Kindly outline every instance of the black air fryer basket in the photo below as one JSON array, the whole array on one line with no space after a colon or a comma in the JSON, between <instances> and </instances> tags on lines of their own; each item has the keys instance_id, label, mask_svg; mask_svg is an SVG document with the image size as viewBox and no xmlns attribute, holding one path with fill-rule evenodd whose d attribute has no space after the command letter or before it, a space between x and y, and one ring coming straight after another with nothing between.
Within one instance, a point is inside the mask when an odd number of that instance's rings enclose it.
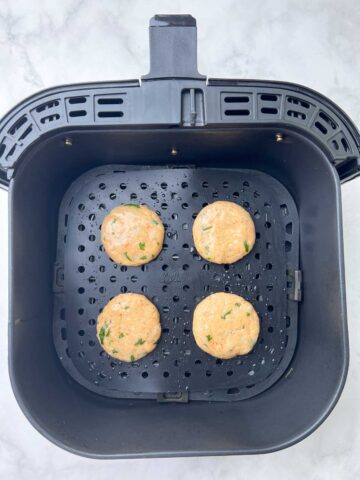
<instances>
[{"instance_id":1,"label":"black air fryer basket","mask_svg":"<svg viewBox=\"0 0 360 480\"><path fill-rule=\"evenodd\" d=\"M328 99L302 86L277 82L207 79L196 71L196 22L191 16L155 16L150 22L151 72L139 80L76 85L49 89L27 99L7 114L0 124L0 160L2 185L10 191L10 279L9 368L13 389L20 406L35 428L56 444L75 453L98 458L262 453L284 448L306 437L325 419L339 399L346 377L349 357L347 335L341 216L340 183L359 175L359 133L346 115ZM253 303L261 319L260 337L251 354L225 361L208 356L196 347L191 330L192 312L201 298L218 291L236 292ZM128 291L146 294L160 310L163 331L159 345L149 356L128 365L109 357L96 341L96 317L109 299L119 293ZM118 203L145 203L160 213L166 228L165 247L158 258L146 266L134 268L117 265L107 257L98 239L102 218ZM204 205L219 199L234 201L250 211L256 227L256 246L245 259L233 265L216 265L203 260L194 249L191 232L193 220Z\"/></svg>"}]
</instances>

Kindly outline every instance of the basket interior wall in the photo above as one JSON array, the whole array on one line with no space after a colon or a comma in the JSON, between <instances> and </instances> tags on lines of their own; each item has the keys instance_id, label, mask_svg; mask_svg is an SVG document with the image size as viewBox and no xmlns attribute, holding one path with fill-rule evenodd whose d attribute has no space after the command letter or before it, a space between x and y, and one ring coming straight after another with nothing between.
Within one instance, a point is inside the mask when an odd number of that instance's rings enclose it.
<instances>
[{"instance_id":1,"label":"basket interior wall","mask_svg":"<svg viewBox=\"0 0 360 480\"><path fill-rule=\"evenodd\" d=\"M343 318L344 306L340 263L341 223L339 183L335 173L324 153L312 142L293 131L285 132L284 142L275 143L276 127L217 130L197 130L119 131L101 130L60 132L40 142L28 152L11 185L11 270L10 361L14 390L26 414L45 434L66 446L70 444L86 454L126 455L148 453L151 444L153 454L196 452L199 445L210 453L219 453L218 444L226 445L229 451L248 451L255 448L270 449L283 443L303 432L320 416L325 414L340 381L343 365L343 345L346 340ZM200 402L159 405L152 401L105 398L86 390L70 378L57 359L52 339L53 265L55 257L58 208L64 193L72 181L91 168L108 163L162 165L171 164L255 169L265 172L282 182L292 195L297 205L300 223L300 267L304 272L304 299L299 308L298 346L287 374L268 390L251 399L229 404ZM64 145L64 136L72 137L72 147ZM179 151L176 157L169 155L173 146Z\"/></svg>"}]
</instances>

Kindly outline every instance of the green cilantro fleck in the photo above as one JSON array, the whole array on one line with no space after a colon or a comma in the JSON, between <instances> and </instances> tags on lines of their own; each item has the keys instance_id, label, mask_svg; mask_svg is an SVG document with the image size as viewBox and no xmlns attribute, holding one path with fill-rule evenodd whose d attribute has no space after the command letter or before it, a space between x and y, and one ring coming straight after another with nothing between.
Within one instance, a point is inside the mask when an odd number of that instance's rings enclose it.
<instances>
[{"instance_id":1,"label":"green cilantro fleck","mask_svg":"<svg viewBox=\"0 0 360 480\"><path fill-rule=\"evenodd\" d=\"M118 338L120 339L124 338L125 334L124 336L124 333L120 333Z\"/></svg>"},{"instance_id":2,"label":"green cilantro fleck","mask_svg":"<svg viewBox=\"0 0 360 480\"><path fill-rule=\"evenodd\" d=\"M207 226L209 227L204 227L203 226L202 231L206 231L212 228L212 226Z\"/></svg>"},{"instance_id":3,"label":"green cilantro fleck","mask_svg":"<svg viewBox=\"0 0 360 480\"><path fill-rule=\"evenodd\" d=\"M209 249L210 249L208 245L207 245L204 247L206 252L209 253Z\"/></svg>"},{"instance_id":4,"label":"green cilantro fleck","mask_svg":"<svg viewBox=\"0 0 360 480\"><path fill-rule=\"evenodd\" d=\"M250 249L249 245L246 239L244 242L244 244L245 252L248 253Z\"/></svg>"},{"instance_id":5,"label":"green cilantro fleck","mask_svg":"<svg viewBox=\"0 0 360 480\"><path fill-rule=\"evenodd\" d=\"M235 306L240 307L241 307L241 303L237 302L236 301Z\"/></svg>"},{"instance_id":6,"label":"green cilantro fleck","mask_svg":"<svg viewBox=\"0 0 360 480\"><path fill-rule=\"evenodd\" d=\"M207 340L210 341L211 341L213 337L211 335L207 335Z\"/></svg>"},{"instance_id":7,"label":"green cilantro fleck","mask_svg":"<svg viewBox=\"0 0 360 480\"><path fill-rule=\"evenodd\" d=\"M140 205L136 204L124 204L124 206L136 208L140 208Z\"/></svg>"},{"instance_id":8,"label":"green cilantro fleck","mask_svg":"<svg viewBox=\"0 0 360 480\"><path fill-rule=\"evenodd\" d=\"M117 220L115 217L111 222L111 224L113 224L117 222Z\"/></svg>"},{"instance_id":9,"label":"green cilantro fleck","mask_svg":"<svg viewBox=\"0 0 360 480\"><path fill-rule=\"evenodd\" d=\"M246 312L246 316L248 317L252 314L250 312Z\"/></svg>"},{"instance_id":10,"label":"green cilantro fleck","mask_svg":"<svg viewBox=\"0 0 360 480\"><path fill-rule=\"evenodd\" d=\"M129 261L133 261L132 260L129 256L127 252L125 252L124 255Z\"/></svg>"},{"instance_id":11,"label":"green cilantro fleck","mask_svg":"<svg viewBox=\"0 0 360 480\"><path fill-rule=\"evenodd\" d=\"M130 361L133 362L135 361L135 357L132 355L131 354Z\"/></svg>"},{"instance_id":12,"label":"green cilantro fleck","mask_svg":"<svg viewBox=\"0 0 360 480\"><path fill-rule=\"evenodd\" d=\"M130 308L128 305L126 306L123 307L124 310L128 310Z\"/></svg>"},{"instance_id":13,"label":"green cilantro fleck","mask_svg":"<svg viewBox=\"0 0 360 480\"><path fill-rule=\"evenodd\" d=\"M114 349L112 351L113 355L114 354L118 353L118 350Z\"/></svg>"},{"instance_id":14,"label":"green cilantro fleck","mask_svg":"<svg viewBox=\"0 0 360 480\"><path fill-rule=\"evenodd\" d=\"M155 219L151 219L152 223L156 225L160 224L159 223L159 221L158 223Z\"/></svg>"},{"instance_id":15,"label":"green cilantro fleck","mask_svg":"<svg viewBox=\"0 0 360 480\"><path fill-rule=\"evenodd\" d=\"M108 328L105 334L105 335L107 338L110 334L110 328Z\"/></svg>"},{"instance_id":16,"label":"green cilantro fleck","mask_svg":"<svg viewBox=\"0 0 360 480\"><path fill-rule=\"evenodd\" d=\"M134 345L136 346L141 345L142 345L146 342L142 339L140 337Z\"/></svg>"},{"instance_id":17,"label":"green cilantro fleck","mask_svg":"<svg viewBox=\"0 0 360 480\"><path fill-rule=\"evenodd\" d=\"M140 250L144 251L145 249L145 242L140 242L139 245Z\"/></svg>"},{"instance_id":18,"label":"green cilantro fleck","mask_svg":"<svg viewBox=\"0 0 360 480\"><path fill-rule=\"evenodd\" d=\"M105 332L105 328L106 327L102 326L99 333L99 336L101 344L103 345L104 341Z\"/></svg>"},{"instance_id":19,"label":"green cilantro fleck","mask_svg":"<svg viewBox=\"0 0 360 480\"><path fill-rule=\"evenodd\" d=\"M140 257L140 260L146 260L147 258L147 256L144 256Z\"/></svg>"},{"instance_id":20,"label":"green cilantro fleck","mask_svg":"<svg viewBox=\"0 0 360 480\"><path fill-rule=\"evenodd\" d=\"M155 255L153 254L151 255L152 259L155 258Z\"/></svg>"},{"instance_id":21,"label":"green cilantro fleck","mask_svg":"<svg viewBox=\"0 0 360 480\"><path fill-rule=\"evenodd\" d=\"M226 319L227 316L231 314L232 310L230 310L228 311L221 316L222 319Z\"/></svg>"}]
</instances>

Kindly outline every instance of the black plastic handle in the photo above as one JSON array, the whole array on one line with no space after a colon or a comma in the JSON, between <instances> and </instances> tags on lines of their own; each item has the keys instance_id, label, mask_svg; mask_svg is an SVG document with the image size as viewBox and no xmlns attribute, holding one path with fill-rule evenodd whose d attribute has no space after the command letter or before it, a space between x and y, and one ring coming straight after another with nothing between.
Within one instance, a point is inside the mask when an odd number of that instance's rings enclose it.
<instances>
[{"instance_id":1,"label":"black plastic handle","mask_svg":"<svg viewBox=\"0 0 360 480\"><path fill-rule=\"evenodd\" d=\"M155 15L150 21L150 26L149 30L150 38L150 73L146 75L142 76L142 80L153 80L175 78L187 78L203 80L207 77L198 73L197 66L197 36L196 19L189 15Z\"/></svg>"}]
</instances>

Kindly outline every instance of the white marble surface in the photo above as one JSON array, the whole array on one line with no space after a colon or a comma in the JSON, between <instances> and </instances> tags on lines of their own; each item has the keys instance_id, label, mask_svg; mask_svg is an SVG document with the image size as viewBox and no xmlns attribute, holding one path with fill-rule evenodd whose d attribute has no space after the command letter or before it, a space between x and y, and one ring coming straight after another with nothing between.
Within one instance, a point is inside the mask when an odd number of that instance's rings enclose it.
<instances>
[{"instance_id":1,"label":"white marble surface","mask_svg":"<svg viewBox=\"0 0 360 480\"><path fill-rule=\"evenodd\" d=\"M199 39L199 71L210 76L288 80L309 86L327 95L340 105L360 128L360 61L358 51L360 43L360 9L358 0L277 0L224 0L216 2L193 0L108 0L104 2L93 0L0 0L0 117L17 102L40 89L58 84L84 81L135 78L148 71L148 20L155 13L191 13L197 18ZM287 450L264 456L112 461L97 461L76 457L52 445L33 429L22 414L12 394L7 371L7 194L0 191L0 315L3 326L0 337L0 479L96 479L121 477L134 480L146 478L193 479L233 479L237 478L268 479L351 480L360 478L360 415L358 405L360 394L360 330L358 326L360 307L359 289L360 277L360 184L358 180L342 186L349 331L350 335L351 359L348 381L339 403L327 421L309 438Z\"/></svg>"}]
</instances>

